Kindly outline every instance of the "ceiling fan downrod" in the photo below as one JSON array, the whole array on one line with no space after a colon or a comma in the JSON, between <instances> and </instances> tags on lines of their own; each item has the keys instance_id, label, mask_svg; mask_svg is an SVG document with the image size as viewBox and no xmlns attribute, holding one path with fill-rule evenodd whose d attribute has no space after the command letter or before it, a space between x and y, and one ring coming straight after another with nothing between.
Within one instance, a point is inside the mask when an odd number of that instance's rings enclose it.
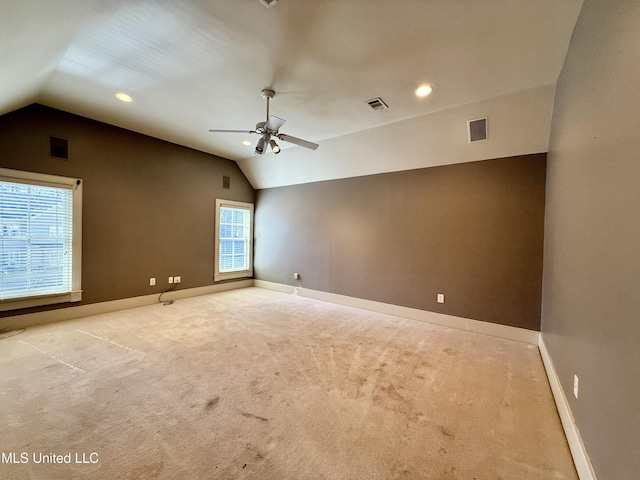
<instances>
[{"instance_id":1,"label":"ceiling fan downrod","mask_svg":"<svg viewBox=\"0 0 640 480\"><path fill-rule=\"evenodd\" d=\"M269 120L270 114L269 106L270 108L270 99L272 99L275 95L275 91L270 89L263 89L261 92L261 97L267 101L266 118L266 122L270 121Z\"/></svg>"}]
</instances>

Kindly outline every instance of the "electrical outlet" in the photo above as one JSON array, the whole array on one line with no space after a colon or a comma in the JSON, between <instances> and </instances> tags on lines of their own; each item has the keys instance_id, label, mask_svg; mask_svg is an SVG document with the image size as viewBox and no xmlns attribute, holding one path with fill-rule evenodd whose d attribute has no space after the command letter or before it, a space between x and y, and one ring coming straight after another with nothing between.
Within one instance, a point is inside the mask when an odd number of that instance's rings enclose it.
<instances>
[{"instance_id":1,"label":"electrical outlet","mask_svg":"<svg viewBox=\"0 0 640 480\"><path fill-rule=\"evenodd\" d=\"M174 277L170 276L169 278L168 276L168 282L169 284L173 284L174 282Z\"/></svg>"},{"instance_id":2,"label":"electrical outlet","mask_svg":"<svg viewBox=\"0 0 640 480\"><path fill-rule=\"evenodd\" d=\"M181 283L181 276L174 276L174 283L179 284L177 283Z\"/></svg>"},{"instance_id":3,"label":"electrical outlet","mask_svg":"<svg viewBox=\"0 0 640 480\"><path fill-rule=\"evenodd\" d=\"M293 277L295 280L299 280L301 279L301 275L299 273L295 273L294 272Z\"/></svg>"},{"instance_id":4,"label":"electrical outlet","mask_svg":"<svg viewBox=\"0 0 640 480\"><path fill-rule=\"evenodd\" d=\"M155 277L151 277L149 281L149 285L151 286L155 286L156 284L156 279Z\"/></svg>"},{"instance_id":5,"label":"electrical outlet","mask_svg":"<svg viewBox=\"0 0 640 480\"><path fill-rule=\"evenodd\" d=\"M575 398L578 399L579 383L579 379L577 375L574 375L574 380L573 393Z\"/></svg>"},{"instance_id":6,"label":"electrical outlet","mask_svg":"<svg viewBox=\"0 0 640 480\"><path fill-rule=\"evenodd\" d=\"M440 303L445 303L445 295L443 294L437 294L437 302Z\"/></svg>"}]
</instances>

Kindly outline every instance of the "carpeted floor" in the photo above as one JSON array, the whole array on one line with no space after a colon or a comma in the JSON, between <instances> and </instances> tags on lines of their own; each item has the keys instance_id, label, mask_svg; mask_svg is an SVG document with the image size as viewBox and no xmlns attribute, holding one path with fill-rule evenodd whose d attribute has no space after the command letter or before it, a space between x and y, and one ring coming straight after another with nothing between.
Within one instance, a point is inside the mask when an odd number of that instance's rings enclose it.
<instances>
[{"instance_id":1,"label":"carpeted floor","mask_svg":"<svg viewBox=\"0 0 640 480\"><path fill-rule=\"evenodd\" d=\"M183 479L337 480L446 479L484 480L577 479L537 347L256 288L249 288L176 301L172 306L157 305L26 329L23 333L0 340L0 479L143 479L150 478Z\"/></svg>"}]
</instances>

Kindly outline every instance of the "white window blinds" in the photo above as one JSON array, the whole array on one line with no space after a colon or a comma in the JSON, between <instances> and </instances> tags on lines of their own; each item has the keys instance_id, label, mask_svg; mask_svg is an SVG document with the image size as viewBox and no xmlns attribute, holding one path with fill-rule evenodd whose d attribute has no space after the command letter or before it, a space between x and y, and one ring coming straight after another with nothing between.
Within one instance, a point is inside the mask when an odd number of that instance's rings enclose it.
<instances>
[{"instance_id":1,"label":"white window blinds","mask_svg":"<svg viewBox=\"0 0 640 480\"><path fill-rule=\"evenodd\" d=\"M77 179L0 168L0 311L57 303L81 301L82 203L82 181Z\"/></svg>"},{"instance_id":2,"label":"white window blinds","mask_svg":"<svg viewBox=\"0 0 640 480\"><path fill-rule=\"evenodd\" d=\"M252 276L252 251L253 235L252 230L253 218L253 205L244 202L226 201L218 199L216 203L217 208L216 241L216 262L214 280Z\"/></svg>"},{"instance_id":3,"label":"white window blinds","mask_svg":"<svg viewBox=\"0 0 640 480\"><path fill-rule=\"evenodd\" d=\"M72 189L0 181L0 300L46 295L68 293L72 291L73 207Z\"/></svg>"},{"instance_id":4,"label":"white window blinds","mask_svg":"<svg viewBox=\"0 0 640 480\"><path fill-rule=\"evenodd\" d=\"M234 271L245 270L249 269L249 244L251 240L249 237L250 227L250 213L248 209L228 207L220 207L220 272L223 273Z\"/></svg>"}]
</instances>

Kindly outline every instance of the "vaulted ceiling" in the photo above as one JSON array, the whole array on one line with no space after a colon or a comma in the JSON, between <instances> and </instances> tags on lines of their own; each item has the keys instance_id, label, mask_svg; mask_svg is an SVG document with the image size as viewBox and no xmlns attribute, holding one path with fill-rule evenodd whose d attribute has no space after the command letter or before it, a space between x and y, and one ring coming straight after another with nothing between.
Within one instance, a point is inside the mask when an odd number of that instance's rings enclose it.
<instances>
[{"instance_id":1,"label":"vaulted ceiling","mask_svg":"<svg viewBox=\"0 0 640 480\"><path fill-rule=\"evenodd\" d=\"M258 0L145 0L0 0L0 114L36 102L235 160L256 188L268 187L546 151L555 87L583 0L280 0L268 9ZM282 142L283 152L254 156L256 135L208 132L208 128L249 130L265 118L265 102L259 93L268 86L277 92L271 103L271 113L288 120L280 131L321 145L316 152ZM472 145L467 143L466 120L488 116L490 140ZM373 112L364 101L380 96L390 108ZM413 90L424 82L434 87L432 95L418 99ZM125 104L114 97L117 92L127 92L134 100ZM240 143L246 139L253 141L250 147Z\"/></svg>"}]
</instances>

